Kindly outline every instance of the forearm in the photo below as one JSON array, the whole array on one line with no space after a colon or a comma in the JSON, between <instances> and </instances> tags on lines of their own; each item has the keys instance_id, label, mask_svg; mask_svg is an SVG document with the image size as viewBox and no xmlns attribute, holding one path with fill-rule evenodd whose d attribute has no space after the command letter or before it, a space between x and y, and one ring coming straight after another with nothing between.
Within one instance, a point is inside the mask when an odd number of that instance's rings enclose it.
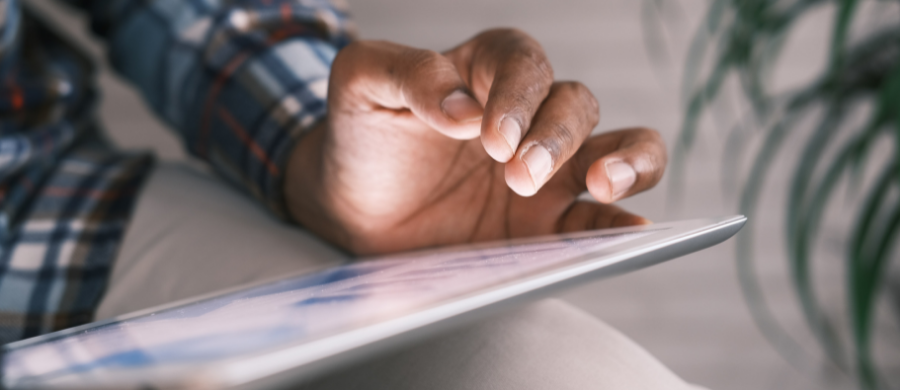
<instances>
[{"instance_id":1,"label":"forearm","mask_svg":"<svg viewBox=\"0 0 900 390\"><path fill-rule=\"evenodd\" d=\"M151 106L179 135L191 153L211 163L219 172L258 198L277 214L285 215L282 184L289 155L298 138L326 113L325 98L330 65L336 51L350 39L345 13L328 2L291 1L243 2L239 4L211 6L199 1L114 1L79 1L91 13L95 30L108 40L110 61L115 69L138 88Z\"/></svg>"}]
</instances>

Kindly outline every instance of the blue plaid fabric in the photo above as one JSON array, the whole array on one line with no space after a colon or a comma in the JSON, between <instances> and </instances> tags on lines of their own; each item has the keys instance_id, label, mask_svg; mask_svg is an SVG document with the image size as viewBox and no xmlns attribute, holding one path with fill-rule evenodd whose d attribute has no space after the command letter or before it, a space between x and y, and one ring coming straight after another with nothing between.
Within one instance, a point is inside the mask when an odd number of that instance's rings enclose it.
<instances>
[{"instance_id":1,"label":"blue plaid fabric","mask_svg":"<svg viewBox=\"0 0 900 390\"><path fill-rule=\"evenodd\" d=\"M104 293L108 277L140 187L152 167L152 155L119 151L106 142L94 117L95 95L91 64L78 50L15 0L0 0L0 344L88 322ZM326 113L325 101L330 65L337 51L351 40L353 28L341 3L316 0L64 0L89 12L94 32L107 40L109 57L114 69L138 87L151 107L181 136L187 149L257 199L278 217L287 218L282 191L285 165L296 140Z\"/></svg>"}]
</instances>

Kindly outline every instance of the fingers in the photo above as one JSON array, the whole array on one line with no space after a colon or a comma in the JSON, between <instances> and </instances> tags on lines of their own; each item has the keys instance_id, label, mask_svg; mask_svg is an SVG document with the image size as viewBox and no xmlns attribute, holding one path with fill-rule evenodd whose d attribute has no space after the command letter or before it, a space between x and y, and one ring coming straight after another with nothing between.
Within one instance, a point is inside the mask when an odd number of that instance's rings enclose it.
<instances>
[{"instance_id":1,"label":"fingers","mask_svg":"<svg viewBox=\"0 0 900 390\"><path fill-rule=\"evenodd\" d=\"M599 106L587 88L580 83L568 82L560 82L553 85L546 100L534 116L530 129L522 141L515 156L506 164L505 171L506 182L511 189L521 196L530 196L535 194L566 162L579 148L582 143L599 121Z\"/></svg>"},{"instance_id":2,"label":"fingers","mask_svg":"<svg viewBox=\"0 0 900 390\"><path fill-rule=\"evenodd\" d=\"M637 215L628 212L616 206L584 201L577 201L561 216L558 222L558 232L573 232L587 230L650 224L652 222Z\"/></svg>"},{"instance_id":3,"label":"fingers","mask_svg":"<svg viewBox=\"0 0 900 390\"><path fill-rule=\"evenodd\" d=\"M480 34L465 44L447 53L457 66L464 79L468 81L476 97L485 104L484 116L481 126L481 139L485 149L490 156L500 162L508 162L520 147L522 139L532 126L532 119L549 93L553 80L552 68L541 46L525 33L512 29L496 29Z\"/></svg>"},{"instance_id":4,"label":"fingers","mask_svg":"<svg viewBox=\"0 0 900 390\"><path fill-rule=\"evenodd\" d=\"M401 110L408 109L417 117L441 133L456 139L471 139L479 136L483 107L474 99L452 61L433 51L415 49L393 43L376 41L357 41L341 50L333 63L329 89L329 108L339 109L344 105L356 105L355 109L384 109Z\"/></svg>"},{"instance_id":5,"label":"fingers","mask_svg":"<svg viewBox=\"0 0 900 390\"><path fill-rule=\"evenodd\" d=\"M587 189L596 200L605 203L610 203L654 187L663 176L667 162L666 148L658 132L644 128L630 128L602 134L588 139L581 147L572 160L570 182L574 192L579 193Z\"/></svg>"}]
</instances>

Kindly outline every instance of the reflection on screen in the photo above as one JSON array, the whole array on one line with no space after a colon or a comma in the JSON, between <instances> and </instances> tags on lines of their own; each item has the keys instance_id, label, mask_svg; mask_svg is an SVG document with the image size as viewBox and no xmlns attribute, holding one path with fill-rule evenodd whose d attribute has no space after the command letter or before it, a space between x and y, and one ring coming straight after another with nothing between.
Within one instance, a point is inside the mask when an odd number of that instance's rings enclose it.
<instances>
[{"instance_id":1,"label":"reflection on screen","mask_svg":"<svg viewBox=\"0 0 900 390\"><path fill-rule=\"evenodd\" d=\"M29 385L65 382L72 379L164 366L185 367L296 344L395 318L557 267L571 264L579 256L652 233L639 232L568 239L500 247L438 252L414 256L406 255L355 263L131 319L95 327L82 332L7 351L3 364L5 385Z\"/></svg>"}]
</instances>

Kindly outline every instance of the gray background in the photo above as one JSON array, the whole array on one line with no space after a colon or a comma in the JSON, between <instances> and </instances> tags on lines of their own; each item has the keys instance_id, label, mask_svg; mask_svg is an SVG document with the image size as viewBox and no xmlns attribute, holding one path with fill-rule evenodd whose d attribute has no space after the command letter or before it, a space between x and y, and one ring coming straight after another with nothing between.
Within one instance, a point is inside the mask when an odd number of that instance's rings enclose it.
<instances>
[{"instance_id":1,"label":"gray background","mask_svg":"<svg viewBox=\"0 0 900 390\"><path fill-rule=\"evenodd\" d=\"M671 146L679 127L682 109L679 92L684 50L707 3L699 0L674 1L681 6L678 21L669 25L669 61L651 63L645 49L640 0L454 0L353 0L349 1L363 38L388 40L435 50L446 50L488 27L517 27L535 36L545 46L558 78L582 81L591 89L601 103L602 118L596 132L637 125L659 129ZM846 388L840 379L816 369L802 371L788 365L759 333L748 313L736 280L733 239L726 244L633 274L573 289L562 296L626 333L687 380L714 389L803 389ZM624 206L657 221L732 214L736 211L734 195L722 189L721 164L724 133L713 120L692 154L687 167L682 202L671 204L667 180L654 190L622 202ZM765 199L767 208L753 224L762 244L757 247L758 267L770 305L789 331L813 354L817 352L798 315L799 310L789 287L781 240L782 183L788 178L790 164L778 163ZM147 109L135 92L103 66L100 81L104 96L101 114L115 142L126 148L152 148L164 159L181 160L186 158L178 142ZM802 23L789 42L785 57L775 74L776 85L784 89L811 79L822 68L830 10L824 9ZM820 271L824 297L838 309L843 301L840 262L835 254L844 234L846 215L839 215L826 222L824 258L829 259ZM86 45L97 59L103 58L102 47L85 33L80 16L43 0L34 0L61 28ZM888 331L884 344L897 347L896 328Z\"/></svg>"}]
</instances>

